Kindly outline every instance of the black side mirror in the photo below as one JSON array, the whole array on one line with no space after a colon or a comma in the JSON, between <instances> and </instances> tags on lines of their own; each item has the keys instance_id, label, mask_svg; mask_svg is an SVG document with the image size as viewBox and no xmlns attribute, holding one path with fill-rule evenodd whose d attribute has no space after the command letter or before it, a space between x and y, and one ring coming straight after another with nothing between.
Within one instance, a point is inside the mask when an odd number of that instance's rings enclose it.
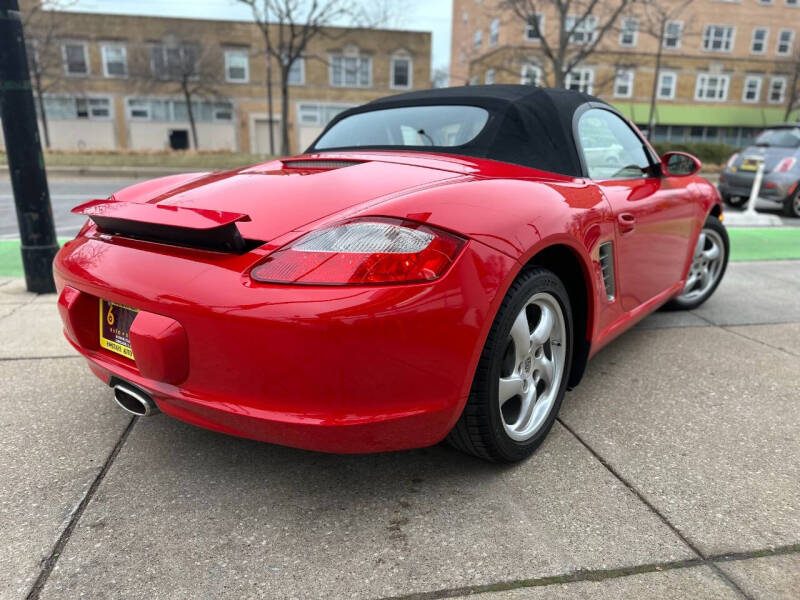
<instances>
[{"instance_id":1,"label":"black side mirror","mask_svg":"<svg viewBox=\"0 0 800 600\"><path fill-rule=\"evenodd\" d=\"M687 153L679 152L666 152L661 159L662 171L665 175L672 176L689 176L698 172L703 164L695 157Z\"/></svg>"}]
</instances>

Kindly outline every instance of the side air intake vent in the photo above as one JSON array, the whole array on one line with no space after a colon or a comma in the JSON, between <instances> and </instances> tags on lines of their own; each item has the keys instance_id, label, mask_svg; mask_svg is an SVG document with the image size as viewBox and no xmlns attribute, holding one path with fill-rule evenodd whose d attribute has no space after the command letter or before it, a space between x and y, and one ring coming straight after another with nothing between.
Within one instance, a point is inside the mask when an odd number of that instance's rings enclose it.
<instances>
[{"instance_id":1,"label":"side air intake vent","mask_svg":"<svg viewBox=\"0 0 800 600\"><path fill-rule=\"evenodd\" d=\"M316 160L301 160L283 161L284 167L288 168L303 169L336 169L361 164L362 161L342 160Z\"/></svg>"},{"instance_id":2,"label":"side air intake vent","mask_svg":"<svg viewBox=\"0 0 800 600\"><path fill-rule=\"evenodd\" d=\"M603 278L608 300L613 300L615 296L615 278L614 271L613 248L612 242L605 242L599 246L599 260L601 265Z\"/></svg>"}]
</instances>

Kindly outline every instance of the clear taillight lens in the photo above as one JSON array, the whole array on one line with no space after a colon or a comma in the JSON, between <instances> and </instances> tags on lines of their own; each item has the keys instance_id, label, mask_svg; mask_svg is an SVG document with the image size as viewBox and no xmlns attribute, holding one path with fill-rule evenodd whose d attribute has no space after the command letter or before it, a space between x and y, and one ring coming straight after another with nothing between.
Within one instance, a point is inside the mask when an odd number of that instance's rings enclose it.
<instances>
[{"instance_id":1,"label":"clear taillight lens","mask_svg":"<svg viewBox=\"0 0 800 600\"><path fill-rule=\"evenodd\" d=\"M727 163L727 167L732 167L738 158L739 154L735 152L729 159Z\"/></svg>"},{"instance_id":2,"label":"clear taillight lens","mask_svg":"<svg viewBox=\"0 0 800 600\"><path fill-rule=\"evenodd\" d=\"M273 253L251 271L251 277L258 282L336 285L410 283L430 281L440 277L452 263L465 243L463 238L419 223L387 218L369 218L350 221L309 233Z\"/></svg>"},{"instance_id":3,"label":"clear taillight lens","mask_svg":"<svg viewBox=\"0 0 800 600\"><path fill-rule=\"evenodd\" d=\"M796 163L796 159L792 157L788 157L781 160L781 161L776 168L775 172L781 173L790 171Z\"/></svg>"}]
</instances>

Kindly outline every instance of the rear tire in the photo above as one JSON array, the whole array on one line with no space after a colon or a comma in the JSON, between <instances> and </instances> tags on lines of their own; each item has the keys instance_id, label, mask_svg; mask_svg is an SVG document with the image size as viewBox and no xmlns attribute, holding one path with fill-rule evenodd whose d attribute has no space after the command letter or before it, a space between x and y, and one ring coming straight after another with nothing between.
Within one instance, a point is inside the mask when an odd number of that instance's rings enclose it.
<instances>
[{"instance_id":1,"label":"rear tire","mask_svg":"<svg viewBox=\"0 0 800 600\"><path fill-rule=\"evenodd\" d=\"M744 207L747 203L748 199L747 197L737 196L724 195L722 198L724 203L729 206L733 208L740 208Z\"/></svg>"},{"instance_id":2,"label":"rear tire","mask_svg":"<svg viewBox=\"0 0 800 600\"><path fill-rule=\"evenodd\" d=\"M728 262L730 245L728 236L725 228L716 216L708 216L698 239L684 290L681 295L671 301L664 307L668 310L690 310L698 307L706 301L714 292L723 278Z\"/></svg>"},{"instance_id":3,"label":"rear tire","mask_svg":"<svg viewBox=\"0 0 800 600\"><path fill-rule=\"evenodd\" d=\"M565 393L572 359L573 322L568 294L561 280L550 270L540 267L534 267L524 270L511 286L502 303L489 333L479 361L468 400L461 416L446 440L460 450L493 462L516 462L528 457L542 442L553 425Z\"/></svg>"},{"instance_id":4,"label":"rear tire","mask_svg":"<svg viewBox=\"0 0 800 600\"><path fill-rule=\"evenodd\" d=\"M800 218L800 183L794 193L784 201L783 211L786 216L796 218Z\"/></svg>"}]
</instances>

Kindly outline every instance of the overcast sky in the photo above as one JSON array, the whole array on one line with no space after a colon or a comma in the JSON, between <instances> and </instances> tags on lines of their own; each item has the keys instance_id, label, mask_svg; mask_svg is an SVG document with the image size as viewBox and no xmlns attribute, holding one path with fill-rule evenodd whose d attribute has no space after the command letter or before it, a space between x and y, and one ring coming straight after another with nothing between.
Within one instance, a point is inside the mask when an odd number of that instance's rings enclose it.
<instances>
[{"instance_id":1,"label":"overcast sky","mask_svg":"<svg viewBox=\"0 0 800 600\"><path fill-rule=\"evenodd\" d=\"M219 19L250 20L250 9L235 0L76 0L76 4L70 6L70 10L123 14L171 16ZM397 3L398 7L392 27L402 29L429 31L433 32L433 49L432 66L448 68L450 49L452 0L388 0ZM371 0L358 0L365 3Z\"/></svg>"}]
</instances>

